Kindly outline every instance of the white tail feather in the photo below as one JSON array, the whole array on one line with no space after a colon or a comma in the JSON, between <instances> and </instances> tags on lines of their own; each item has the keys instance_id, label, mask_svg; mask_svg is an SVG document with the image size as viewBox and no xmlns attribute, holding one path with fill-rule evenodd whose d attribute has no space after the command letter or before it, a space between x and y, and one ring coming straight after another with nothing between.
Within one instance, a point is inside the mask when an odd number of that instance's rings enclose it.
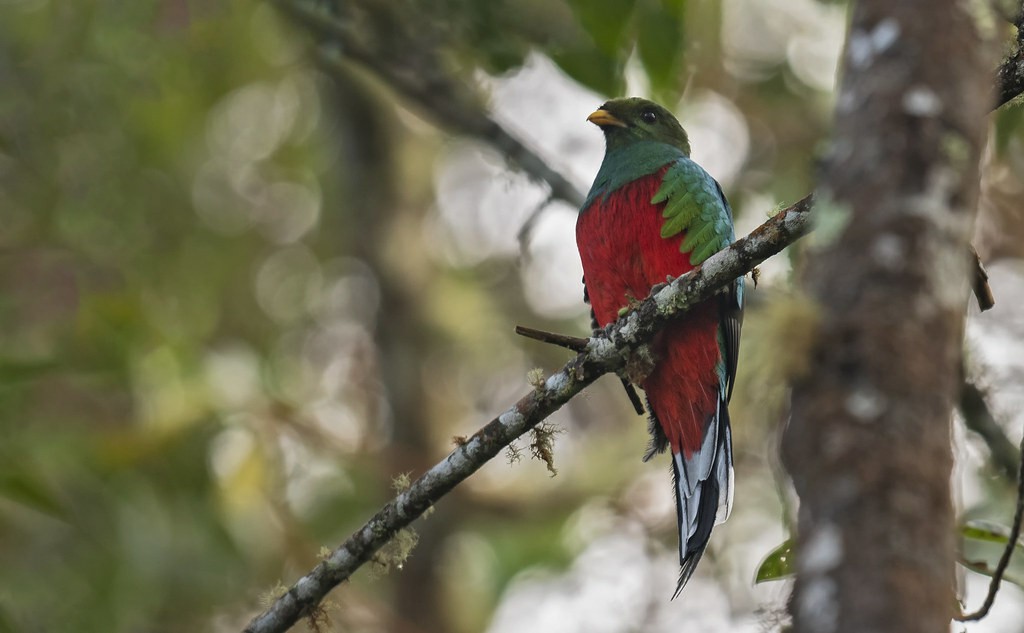
<instances>
[{"instance_id":1,"label":"white tail feather","mask_svg":"<svg viewBox=\"0 0 1024 633\"><path fill-rule=\"evenodd\" d=\"M724 430L725 436L717 451L715 476L719 486L719 503L715 521L716 525L725 522L731 514L733 504L735 484L732 451L731 429L727 425Z\"/></svg>"},{"instance_id":2,"label":"white tail feather","mask_svg":"<svg viewBox=\"0 0 1024 633\"><path fill-rule=\"evenodd\" d=\"M672 457L675 477L681 572L676 596L691 576L707 544L713 526L726 520L731 511L734 486L732 460L732 441L727 410L723 401L719 401L714 417L710 420L701 448L685 458L681 452L673 452Z\"/></svg>"}]
</instances>

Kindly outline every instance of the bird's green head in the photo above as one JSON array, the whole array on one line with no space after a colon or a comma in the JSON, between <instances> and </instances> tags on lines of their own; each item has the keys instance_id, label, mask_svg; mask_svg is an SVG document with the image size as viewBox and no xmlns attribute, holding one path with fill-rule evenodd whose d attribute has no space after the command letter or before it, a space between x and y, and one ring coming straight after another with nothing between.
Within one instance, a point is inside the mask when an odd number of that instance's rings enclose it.
<instances>
[{"instance_id":1,"label":"bird's green head","mask_svg":"<svg viewBox=\"0 0 1024 633\"><path fill-rule=\"evenodd\" d=\"M608 152L641 141L650 141L664 143L679 148L685 155L690 156L690 146L687 134L673 114L664 107L645 99L637 97L611 99L586 118L604 131Z\"/></svg>"}]
</instances>

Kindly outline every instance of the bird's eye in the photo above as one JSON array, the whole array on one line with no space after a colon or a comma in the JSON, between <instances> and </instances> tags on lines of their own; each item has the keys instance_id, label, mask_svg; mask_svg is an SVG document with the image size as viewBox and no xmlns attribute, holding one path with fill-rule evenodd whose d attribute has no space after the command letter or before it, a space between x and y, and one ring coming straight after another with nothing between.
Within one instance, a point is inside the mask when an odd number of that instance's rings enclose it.
<instances>
[{"instance_id":1,"label":"bird's eye","mask_svg":"<svg viewBox=\"0 0 1024 633\"><path fill-rule=\"evenodd\" d=\"M643 122L649 124L653 124L656 120L656 113L650 110L646 110L641 113L640 117Z\"/></svg>"}]
</instances>

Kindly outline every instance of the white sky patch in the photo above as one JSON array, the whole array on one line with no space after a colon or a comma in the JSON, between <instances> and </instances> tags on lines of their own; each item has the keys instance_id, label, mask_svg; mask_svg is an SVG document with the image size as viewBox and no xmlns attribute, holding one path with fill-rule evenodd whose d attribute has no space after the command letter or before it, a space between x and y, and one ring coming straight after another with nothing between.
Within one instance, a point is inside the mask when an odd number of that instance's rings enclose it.
<instances>
[{"instance_id":1,"label":"white sky patch","mask_svg":"<svg viewBox=\"0 0 1024 633\"><path fill-rule=\"evenodd\" d=\"M841 5L832 5L816 2L814 8L807 12L808 19L789 38L786 48L786 59L795 76L808 86L824 92L830 92L835 88L837 70L845 34L846 26L845 13Z\"/></svg>"},{"instance_id":2,"label":"white sky patch","mask_svg":"<svg viewBox=\"0 0 1024 633\"><path fill-rule=\"evenodd\" d=\"M312 419L320 430L333 440L340 449L354 453L360 450L366 430L360 419L352 409L343 403L331 398L324 398L311 404L305 411Z\"/></svg>"},{"instance_id":3,"label":"white sky patch","mask_svg":"<svg viewBox=\"0 0 1024 633\"><path fill-rule=\"evenodd\" d=\"M708 633L751 633L762 630L753 616L733 618L728 599L717 584L698 575L691 581L682 597L674 602L668 600L674 586L677 567L674 554L652 555L638 526L627 522L612 533L597 538L585 548L566 572L558 574L538 569L523 572L513 580L488 629L488 633L507 633L525 631L535 633L629 633L637 630L638 622L646 633L667 633L682 630L693 630Z\"/></svg>"},{"instance_id":4,"label":"white sky patch","mask_svg":"<svg viewBox=\"0 0 1024 633\"><path fill-rule=\"evenodd\" d=\"M571 317L586 314L588 309L583 300L582 265L575 241L576 210L564 204L555 203L541 215L533 230L521 271L526 297L532 309L539 314L557 318Z\"/></svg>"},{"instance_id":5,"label":"white sky patch","mask_svg":"<svg viewBox=\"0 0 1024 633\"><path fill-rule=\"evenodd\" d=\"M222 480L227 479L235 475L256 448L256 443L251 430L238 426L226 428L215 436L210 445L210 465L215 475Z\"/></svg>"},{"instance_id":6,"label":"white sky patch","mask_svg":"<svg viewBox=\"0 0 1024 633\"><path fill-rule=\"evenodd\" d=\"M278 438L278 444L284 464L284 471L286 476L285 499L297 514L308 517L314 515L326 500L339 493L351 491L353 482L339 465L336 455L314 451L307 443L288 434L280 434Z\"/></svg>"},{"instance_id":7,"label":"white sky patch","mask_svg":"<svg viewBox=\"0 0 1024 633\"><path fill-rule=\"evenodd\" d=\"M723 4L722 36L726 67L734 74L742 78L756 79L774 71L774 67L785 62L800 81L815 89L828 92L834 88L836 71L846 28L845 12L842 6L822 3L811 0L726 0Z\"/></svg>"},{"instance_id":8,"label":"white sky patch","mask_svg":"<svg viewBox=\"0 0 1024 633\"><path fill-rule=\"evenodd\" d=\"M1024 423L1024 312L1014 307L1024 305L1024 270L1019 261L1001 260L988 265L989 282L995 293L996 307L980 315L973 304L967 323L970 358L980 369L972 370L972 375L980 375L980 383L989 389L990 404L996 417L1015 444L1020 440Z\"/></svg>"},{"instance_id":9,"label":"white sky patch","mask_svg":"<svg viewBox=\"0 0 1024 633\"><path fill-rule=\"evenodd\" d=\"M310 249L303 245L298 245L276 251L270 255L260 264L254 280L255 294L259 304L266 314L276 321L283 322L291 321L305 315L309 286L318 282L320 270L319 263Z\"/></svg>"},{"instance_id":10,"label":"white sky patch","mask_svg":"<svg viewBox=\"0 0 1024 633\"><path fill-rule=\"evenodd\" d=\"M586 117L608 99L589 90L569 78L548 58L539 54L531 54L520 69L500 77L480 76L480 81L491 94L490 104L494 118L513 134L542 155L556 169L585 192L600 165L604 149L604 139L598 128L586 121Z\"/></svg>"},{"instance_id":11,"label":"white sky patch","mask_svg":"<svg viewBox=\"0 0 1024 633\"><path fill-rule=\"evenodd\" d=\"M277 86L264 82L256 82L239 88L225 97L211 110L207 124L207 142L212 154L223 156L234 163L249 162L268 157L287 137L296 121L301 103L297 87L293 82L283 82Z\"/></svg>"},{"instance_id":12,"label":"white sky patch","mask_svg":"<svg viewBox=\"0 0 1024 633\"><path fill-rule=\"evenodd\" d=\"M502 157L490 147L474 141L460 141L451 143L435 177L437 196L437 229L446 247L446 253L456 265L473 265L490 257L515 255L519 253L518 231L532 211L546 198L545 188L532 181L525 175L508 169Z\"/></svg>"},{"instance_id":13,"label":"white sky patch","mask_svg":"<svg viewBox=\"0 0 1024 633\"><path fill-rule=\"evenodd\" d=\"M316 130L320 120L319 101L313 76L299 74L287 77L278 83L256 82L235 90L220 100L207 117L205 135L210 157L195 174L192 190L193 203L198 216L214 230L229 234L238 234L255 225L270 240L279 243L294 243L318 224L321 210L321 193L314 174L308 170L293 181L273 181L269 177L274 170L265 168L265 161L272 158L277 150L291 141L302 141Z\"/></svg>"},{"instance_id":14,"label":"white sky patch","mask_svg":"<svg viewBox=\"0 0 1024 633\"><path fill-rule=\"evenodd\" d=\"M712 91L703 91L694 95L684 103L679 118L690 139L693 159L726 188L730 186L738 175L747 157L750 146L749 132L743 115L730 100Z\"/></svg>"},{"instance_id":15,"label":"white sky patch","mask_svg":"<svg viewBox=\"0 0 1024 633\"><path fill-rule=\"evenodd\" d=\"M1019 629L1024 617L1024 594L1019 586L1004 581L1000 587L999 593L988 615L981 622L952 623L951 631L966 631L966 633L1003 633ZM988 590L990 578L969 572L965 578L967 602L965 611L972 611L980 605Z\"/></svg>"},{"instance_id":16,"label":"white sky patch","mask_svg":"<svg viewBox=\"0 0 1024 633\"><path fill-rule=\"evenodd\" d=\"M262 404L261 374L260 357L249 347L241 342L209 352L203 360L204 376L211 398L219 409L239 409L256 404Z\"/></svg>"}]
</instances>

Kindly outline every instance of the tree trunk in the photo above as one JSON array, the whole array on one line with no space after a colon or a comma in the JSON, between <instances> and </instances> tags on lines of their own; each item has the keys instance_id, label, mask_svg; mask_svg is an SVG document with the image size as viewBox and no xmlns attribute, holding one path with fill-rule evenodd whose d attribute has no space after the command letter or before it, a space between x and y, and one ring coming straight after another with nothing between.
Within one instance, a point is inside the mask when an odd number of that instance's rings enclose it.
<instances>
[{"instance_id":1,"label":"tree trunk","mask_svg":"<svg viewBox=\"0 0 1024 633\"><path fill-rule=\"evenodd\" d=\"M982 18L969 13L982 6L957 0L866 0L855 4L845 56L842 87L837 103L835 136L817 198L818 242L809 254L805 287L818 306L819 315L810 373L793 379L792 418L783 438L783 457L800 498L798 574L791 607L796 632L947 632L954 613L955 524L949 486L951 470L950 420L959 385L962 333L968 290L969 237L978 189L978 167L987 114L993 100L991 71L995 64L979 32Z\"/></svg>"}]
</instances>

